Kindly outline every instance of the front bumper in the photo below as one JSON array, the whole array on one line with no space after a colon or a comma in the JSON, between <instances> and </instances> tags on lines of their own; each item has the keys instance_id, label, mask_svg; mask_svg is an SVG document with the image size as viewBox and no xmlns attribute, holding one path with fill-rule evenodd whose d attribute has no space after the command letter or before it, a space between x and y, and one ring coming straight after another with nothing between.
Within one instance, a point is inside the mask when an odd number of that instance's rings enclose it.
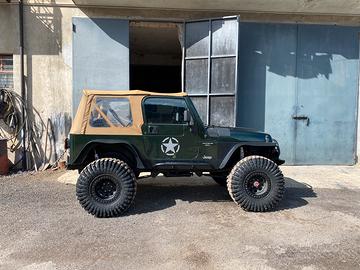
<instances>
[{"instance_id":1,"label":"front bumper","mask_svg":"<svg viewBox=\"0 0 360 270\"><path fill-rule=\"evenodd\" d=\"M277 159L273 161L278 165L281 165L285 163L285 160L279 159Z\"/></svg>"}]
</instances>

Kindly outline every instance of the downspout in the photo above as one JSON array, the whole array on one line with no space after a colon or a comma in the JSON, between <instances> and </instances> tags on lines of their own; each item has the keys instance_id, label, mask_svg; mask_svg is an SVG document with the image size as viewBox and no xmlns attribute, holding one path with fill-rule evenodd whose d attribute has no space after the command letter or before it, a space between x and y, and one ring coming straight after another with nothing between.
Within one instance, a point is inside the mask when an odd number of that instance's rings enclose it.
<instances>
[{"instance_id":1,"label":"downspout","mask_svg":"<svg viewBox=\"0 0 360 270\"><path fill-rule=\"evenodd\" d=\"M24 75L24 25L23 20L24 22L23 5L23 0L19 0L19 37L20 45L19 43L20 63L20 77L21 93L21 97L25 105L27 101L26 96L25 84ZM23 123L22 128L22 137L21 135L22 141L22 169L23 171L27 170L26 146L26 125L25 123L26 119L26 115L25 106L21 106L22 120Z\"/></svg>"}]
</instances>

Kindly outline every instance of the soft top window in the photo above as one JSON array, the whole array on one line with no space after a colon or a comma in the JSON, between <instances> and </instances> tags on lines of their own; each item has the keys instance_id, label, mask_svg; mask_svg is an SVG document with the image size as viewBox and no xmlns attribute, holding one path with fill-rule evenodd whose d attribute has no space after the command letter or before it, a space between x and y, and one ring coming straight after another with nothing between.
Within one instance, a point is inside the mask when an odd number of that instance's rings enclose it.
<instances>
[{"instance_id":1,"label":"soft top window","mask_svg":"<svg viewBox=\"0 0 360 270\"><path fill-rule=\"evenodd\" d=\"M96 97L92 105L90 120L90 125L93 127L127 127L132 125L132 119L129 100L127 98L103 97Z\"/></svg>"},{"instance_id":2,"label":"soft top window","mask_svg":"<svg viewBox=\"0 0 360 270\"><path fill-rule=\"evenodd\" d=\"M153 97L145 99L144 103L144 112L145 118L147 123L152 123L175 124L185 124L184 117L184 111L187 110L187 105L184 99L180 98L163 98Z\"/></svg>"}]
</instances>

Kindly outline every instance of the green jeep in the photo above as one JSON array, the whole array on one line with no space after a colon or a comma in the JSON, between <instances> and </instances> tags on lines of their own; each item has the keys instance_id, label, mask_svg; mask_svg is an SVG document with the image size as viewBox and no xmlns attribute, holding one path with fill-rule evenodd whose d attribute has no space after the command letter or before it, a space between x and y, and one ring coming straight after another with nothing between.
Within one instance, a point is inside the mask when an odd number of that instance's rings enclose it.
<instances>
[{"instance_id":1,"label":"green jeep","mask_svg":"<svg viewBox=\"0 0 360 270\"><path fill-rule=\"evenodd\" d=\"M97 217L105 217L118 216L127 210L135 198L138 177L141 172L150 172L153 177L161 173L166 177L178 176L209 175L220 185L226 186L232 199L245 210L262 212L272 209L282 198L284 191L284 178L278 166L285 162L279 158L280 152L278 143L268 134L247 129L209 126L204 125L190 98L185 93L167 94L138 91L105 91L85 90L71 129L69 142L70 152L68 163L68 169L78 169L80 173L76 187L77 198L84 209Z\"/></svg>"}]
</instances>

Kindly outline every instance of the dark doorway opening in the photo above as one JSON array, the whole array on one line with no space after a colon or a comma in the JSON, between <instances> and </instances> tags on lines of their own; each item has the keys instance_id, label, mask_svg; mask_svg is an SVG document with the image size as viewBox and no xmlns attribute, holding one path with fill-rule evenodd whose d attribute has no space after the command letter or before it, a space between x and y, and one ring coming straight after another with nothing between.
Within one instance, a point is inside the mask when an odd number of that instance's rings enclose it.
<instances>
[{"instance_id":1,"label":"dark doorway opening","mask_svg":"<svg viewBox=\"0 0 360 270\"><path fill-rule=\"evenodd\" d=\"M162 22L130 22L130 89L135 90L135 89L142 90L169 93L181 91L181 70L182 52L180 40L181 24Z\"/></svg>"}]
</instances>

